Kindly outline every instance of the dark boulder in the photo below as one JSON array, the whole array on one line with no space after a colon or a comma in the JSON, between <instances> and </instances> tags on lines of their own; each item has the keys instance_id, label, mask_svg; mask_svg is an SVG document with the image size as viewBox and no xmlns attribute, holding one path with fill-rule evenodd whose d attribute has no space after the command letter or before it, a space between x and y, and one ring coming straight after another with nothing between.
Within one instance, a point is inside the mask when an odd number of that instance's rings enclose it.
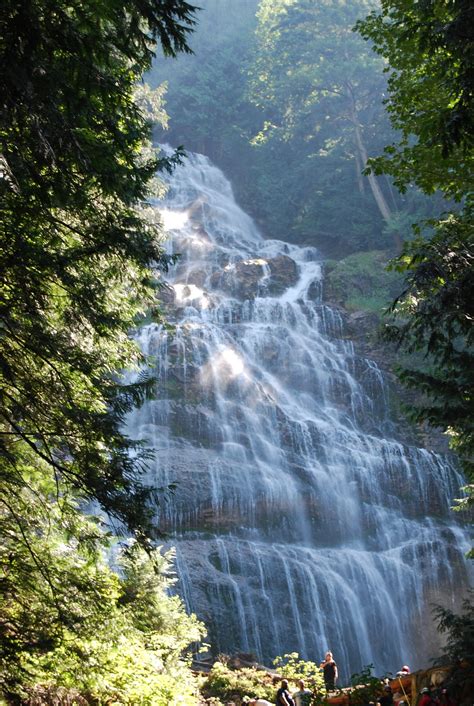
<instances>
[{"instance_id":1,"label":"dark boulder","mask_svg":"<svg viewBox=\"0 0 474 706\"><path fill-rule=\"evenodd\" d=\"M298 280L298 269L296 263L286 255L283 255L267 259L259 258L244 260L228 265L222 270L214 272L209 280L211 288L220 290L230 294L238 299L245 300L253 299L258 296L278 296L290 287L295 285Z\"/></svg>"},{"instance_id":2,"label":"dark boulder","mask_svg":"<svg viewBox=\"0 0 474 706\"><path fill-rule=\"evenodd\" d=\"M267 292L274 296L282 294L287 289L297 284L299 275L297 266L294 260L284 254L276 257L272 258L267 261L270 269L270 278L267 285Z\"/></svg>"}]
</instances>

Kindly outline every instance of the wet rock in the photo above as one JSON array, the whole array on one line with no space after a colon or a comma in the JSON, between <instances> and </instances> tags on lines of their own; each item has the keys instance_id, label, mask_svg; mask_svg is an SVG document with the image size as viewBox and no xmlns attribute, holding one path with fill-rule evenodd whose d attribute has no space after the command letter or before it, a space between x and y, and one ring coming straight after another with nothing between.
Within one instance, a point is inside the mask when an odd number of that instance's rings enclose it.
<instances>
[{"instance_id":1,"label":"wet rock","mask_svg":"<svg viewBox=\"0 0 474 706\"><path fill-rule=\"evenodd\" d=\"M175 294L174 290L168 283L163 281L161 286L159 290L158 297L160 301L166 306L174 306L175 302Z\"/></svg>"},{"instance_id":2,"label":"wet rock","mask_svg":"<svg viewBox=\"0 0 474 706\"><path fill-rule=\"evenodd\" d=\"M400 352L395 345L383 340L380 334L382 325L380 316L376 313L361 310L346 315L347 334L354 343L355 349L359 356L355 361L355 374L360 380L367 365L367 359L374 361L383 372L387 383L391 415L400 427L400 432L397 436L408 442L416 444L441 454L449 454L449 437L439 429L432 427L425 423L419 424L414 424L407 419L407 410L416 408L419 402L423 400L421 393L415 389L409 388L401 384L395 372L396 368L399 363Z\"/></svg>"},{"instance_id":3,"label":"wet rock","mask_svg":"<svg viewBox=\"0 0 474 706\"><path fill-rule=\"evenodd\" d=\"M258 293L260 280L264 277L266 261L259 259L252 259L250 260L240 261L235 264L227 265L222 271L218 271L213 274L210 279L210 283L211 287L224 291L242 300L251 299L255 298Z\"/></svg>"},{"instance_id":4,"label":"wet rock","mask_svg":"<svg viewBox=\"0 0 474 706\"><path fill-rule=\"evenodd\" d=\"M268 260L268 265L271 275L266 288L268 292L273 295L280 295L287 289L293 286L297 283L299 274L297 266L294 260L285 255L281 255Z\"/></svg>"},{"instance_id":5,"label":"wet rock","mask_svg":"<svg viewBox=\"0 0 474 706\"><path fill-rule=\"evenodd\" d=\"M257 657L252 653L238 653L228 657L227 665L233 669L240 669L244 667L254 667L260 669L266 670L266 668L258 664Z\"/></svg>"},{"instance_id":6,"label":"wet rock","mask_svg":"<svg viewBox=\"0 0 474 706\"><path fill-rule=\"evenodd\" d=\"M307 295L309 299L315 302L320 302L322 297L322 284L320 281L314 280L311 284L308 290Z\"/></svg>"},{"instance_id":7,"label":"wet rock","mask_svg":"<svg viewBox=\"0 0 474 706\"><path fill-rule=\"evenodd\" d=\"M233 264L226 265L223 270L214 272L210 279L210 286L230 294L235 297L242 300L251 300L258 296L278 296L290 287L294 286L298 280L298 269L296 263L289 256L282 255L267 259L258 258L243 260Z\"/></svg>"},{"instance_id":8,"label":"wet rock","mask_svg":"<svg viewBox=\"0 0 474 706\"><path fill-rule=\"evenodd\" d=\"M186 282L190 284L193 284L203 289L207 276L207 272L202 269L193 269L188 272Z\"/></svg>"},{"instance_id":9,"label":"wet rock","mask_svg":"<svg viewBox=\"0 0 474 706\"><path fill-rule=\"evenodd\" d=\"M362 311L355 311L348 316L347 321L348 331L351 339L364 341L365 340L372 339L379 329L380 323L380 317L378 313L361 310Z\"/></svg>"}]
</instances>

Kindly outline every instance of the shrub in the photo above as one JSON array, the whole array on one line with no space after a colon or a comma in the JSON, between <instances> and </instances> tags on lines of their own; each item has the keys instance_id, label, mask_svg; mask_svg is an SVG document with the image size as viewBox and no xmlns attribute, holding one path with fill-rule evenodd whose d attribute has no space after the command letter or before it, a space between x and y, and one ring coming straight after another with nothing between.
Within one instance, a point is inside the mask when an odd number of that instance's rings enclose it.
<instances>
[{"instance_id":1,"label":"shrub","mask_svg":"<svg viewBox=\"0 0 474 706\"><path fill-rule=\"evenodd\" d=\"M275 693L275 688L273 682L273 677L266 672L252 667L248 668L233 669L221 662L216 662L213 666L209 674L201 688L203 694L207 697L216 697L224 701L231 700L236 698L241 699L245 696L264 698L269 700L273 700Z\"/></svg>"},{"instance_id":2,"label":"shrub","mask_svg":"<svg viewBox=\"0 0 474 706\"><path fill-rule=\"evenodd\" d=\"M388 257L385 251L376 250L368 252L353 254L337 262L329 261L326 267L326 297L351 311L360 310L381 313L401 291L403 279L400 274L392 271L387 271Z\"/></svg>"}]
</instances>

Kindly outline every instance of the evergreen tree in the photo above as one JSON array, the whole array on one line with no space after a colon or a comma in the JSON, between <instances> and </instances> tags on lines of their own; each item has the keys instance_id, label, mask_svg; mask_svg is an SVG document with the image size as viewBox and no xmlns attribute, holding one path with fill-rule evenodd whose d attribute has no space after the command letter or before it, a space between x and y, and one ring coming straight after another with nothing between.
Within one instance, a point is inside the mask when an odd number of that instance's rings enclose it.
<instances>
[{"instance_id":1,"label":"evergreen tree","mask_svg":"<svg viewBox=\"0 0 474 706\"><path fill-rule=\"evenodd\" d=\"M463 602L461 614L455 614L448 608L437 607L434 612L438 620L438 631L445 635L445 644L444 653L438 662L451 664L451 670L448 676L447 683L450 693L458 703L467 704L471 701L474 685L474 610L473 593L471 590Z\"/></svg>"},{"instance_id":2,"label":"evergreen tree","mask_svg":"<svg viewBox=\"0 0 474 706\"><path fill-rule=\"evenodd\" d=\"M124 434L122 424L128 409L143 400L153 382L145 379L126 386L119 371L142 363L139 351L128 335L138 315L155 306L159 272L167 267L159 222L143 208L157 170L172 168L182 151L167 159L155 154L149 143L151 125L141 105L148 100L162 114L162 95L136 88L143 72L150 67L157 40L166 56L189 51L186 38L193 25L193 7L183 0L70 0L5 0L0 7L0 276L1 280L0 391L0 587L1 681L5 694L18 696L22 686L40 678L67 686L89 687L103 698L108 684L99 685L100 675L122 689L116 700L168 703L172 695L150 697L162 671L179 668L176 654L201 632L176 602L167 603L163 564L154 571L156 598L145 615L136 600L131 605L128 579L114 575L103 563L107 542L97 523L80 512L93 500L145 544L153 534L152 517L156 510L155 498L141 478L148 458L146 450ZM155 671L143 677L134 696L128 690L140 663ZM111 677L110 665L116 660L118 672ZM151 694L142 692L149 678ZM164 604L169 607L172 618L165 617Z\"/></svg>"},{"instance_id":3,"label":"evergreen tree","mask_svg":"<svg viewBox=\"0 0 474 706\"><path fill-rule=\"evenodd\" d=\"M192 7L183 0L118 2L92 0L19 2L6 0L0 8L1 109L0 116L1 276L2 280L0 357L1 395L0 447L3 483L24 486L23 455L27 447L48 464L56 478L79 489L133 529L146 531L146 505L149 492L138 479L146 454L122 434L120 426L126 410L142 398L146 385L123 386L116 373L139 359L139 353L127 336L137 314L154 303L154 268L167 268L167 259L160 244L160 231L155 223L148 222L136 208L147 196L150 181L157 169L169 169L179 156L165 160L141 150L150 133L150 125L134 98L135 85L152 61L155 42L158 38L166 55L188 50L185 37L192 24Z\"/></svg>"},{"instance_id":4,"label":"evergreen tree","mask_svg":"<svg viewBox=\"0 0 474 706\"><path fill-rule=\"evenodd\" d=\"M0 656L0 691L11 703L37 693L37 699L47 702L44 692L47 683L51 701L59 702L58 688L68 689L70 703L75 693L93 703L112 698L118 703L147 703L159 706L175 703L193 704L194 683L183 652L202 636L202 627L193 616L187 616L179 597L169 595L172 554L163 555L158 548L145 553L135 541L121 546L104 535L96 519L84 516L80 509L80 499L63 488L59 498L57 484L32 450L25 449L24 455L31 462L23 470L29 482L22 487L2 489L0 563L1 575L0 630L2 648ZM106 563L110 556L114 557L115 573Z\"/></svg>"},{"instance_id":5,"label":"evergreen tree","mask_svg":"<svg viewBox=\"0 0 474 706\"><path fill-rule=\"evenodd\" d=\"M252 57L258 0L202 0L200 4L199 23L191 39L192 55L181 54L177 61L170 62L163 58L157 58L147 79L152 86L158 86L164 79L167 84L167 109L170 116L169 126L165 133L158 125L155 131L156 140L178 145L184 143L187 149L205 154L228 174L242 197L247 185L252 154L250 139L257 129L259 118L257 109L249 102L247 94L248 70Z\"/></svg>"}]
</instances>

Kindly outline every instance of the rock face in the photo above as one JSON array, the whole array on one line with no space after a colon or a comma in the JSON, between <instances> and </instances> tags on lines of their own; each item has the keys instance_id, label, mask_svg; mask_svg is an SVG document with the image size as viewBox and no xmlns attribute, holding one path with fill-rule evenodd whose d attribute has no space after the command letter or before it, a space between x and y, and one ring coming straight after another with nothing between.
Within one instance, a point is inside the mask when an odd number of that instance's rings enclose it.
<instances>
[{"instance_id":1,"label":"rock face","mask_svg":"<svg viewBox=\"0 0 474 706\"><path fill-rule=\"evenodd\" d=\"M390 399L392 415L402 429L402 436L405 442L409 441L443 454L449 454L449 441L447 436L428 425L415 425L410 422L404 409L416 407L420 397L420 393L401 384L395 372L401 355L394 345L382 340L383 312L403 289L403 278L398 273L387 271L387 265L390 259L390 252L376 251L352 254L339 261L332 261L326 264L326 273L323 289L324 299L328 305L337 308L345 324L345 337L352 341L360 358L373 360L383 372L390 390Z\"/></svg>"},{"instance_id":2,"label":"rock face","mask_svg":"<svg viewBox=\"0 0 474 706\"><path fill-rule=\"evenodd\" d=\"M171 308L174 304L176 296L174 290L167 282L163 282L160 287L159 292L158 298L161 304L167 307Z\"/></svg>"},{"instance_id":3,"label":"rock face","mask_svg":"<svg viewBox=\"0 0 474 706\"><path fill-rule=\"evenodd\" d=\"M375 361L384 374L391 391L391 398L392 414L402 428L404 439L442 454L450 454L449 443L449 438L439 430L426 424L420 424L416 425L409 421L405 409L415 408L420 397L420 392L403 386L394 371L399 361L399 352L394 345L381 339L381 333L382 323L381 316L373 312L364 311L346 312L341 308L341 315L345 318L347 334L353 342L356 350L360 356Z\"/></svg>"},{"instance_id":4,"label":"rock face","mask_svg":"<svg viewBox=\"0 0 474 706\"><path fill-rule=\"evenodd\" d=\"M287 289L295 285L298 280L298 269L295 261L285 255L281 255L271 258L258 258L243 260L227 265L223 270L214 272L210 278L210 286L243 301L253 299L258 296L273 295L280 295Z\"/></svg>"},{"instance_id":5,"label":"rock face","mask_svg":"<svg viewBox=\"0 0 474 706\"><path fill-rule=\"evenodd\" d=\"M296 285L299 275L296 263L289 257L285 255L281 255L268 259L268 265L270 269L270 277L267 286L267 291L273 296L279 296L287 289Z\"/></svg>"}]
</instances>

